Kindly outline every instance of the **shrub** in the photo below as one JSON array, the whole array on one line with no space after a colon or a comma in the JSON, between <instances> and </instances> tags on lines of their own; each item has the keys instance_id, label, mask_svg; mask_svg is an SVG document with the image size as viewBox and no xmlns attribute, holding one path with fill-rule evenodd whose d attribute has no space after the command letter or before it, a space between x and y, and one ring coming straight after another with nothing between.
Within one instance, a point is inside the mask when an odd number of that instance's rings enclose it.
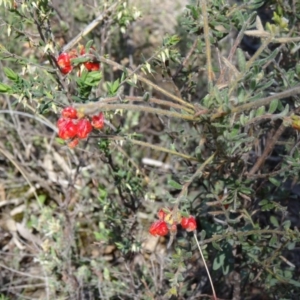
<instances>
[{"instance_id":1,"label":"shrub","mask_svg":"<svg viewBox=\"0 0 300 300\"><path fill-rule=\"evenodd\" d=\"M248 1L233 3L217 0L192 1L180 16L177 33L165 34L159 47L149 57L137 56L130 49L130 29L142 18L138 9L126 1L78 1L74 3L43 0L35 1L14 1L2 0L1 5L2 28L0 49L1 65L1 120L2 138L0 144L4 185L0 185L1 228L0 245L5 252L0 261L2 298L21 299L40 297L44 299L197 299L201 298L252 299L266 295L270 299L296 299L300 296L299 271L299 159L299 79L300 5L294 1Z\"/></svg>"}]
</instances>

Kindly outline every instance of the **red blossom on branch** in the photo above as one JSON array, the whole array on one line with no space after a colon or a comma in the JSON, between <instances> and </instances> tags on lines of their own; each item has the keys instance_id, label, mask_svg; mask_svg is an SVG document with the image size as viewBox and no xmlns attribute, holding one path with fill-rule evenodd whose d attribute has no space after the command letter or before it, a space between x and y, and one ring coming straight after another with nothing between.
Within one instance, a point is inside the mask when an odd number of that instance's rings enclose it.
<instances>
[{"instance_id":1,"label":"red blossom on branch","mask_svg":"<svg viewBox=\"0 0 300 300\"><path fill-rule=\"evenodd\" d=\"M185 218L187 217L182 217L181 221L181 225L183 229L185 229L189 232L193 231L197 229L197 224L195 218L192 216L188 216L190 217Z\"/></svg>"},{"instance_id":2,"label":"red blossom on branch","mask_svg":"<svg viewBox=\"0 0 300 300\"><path fill-rule=\"evenodd\" d=\"M150 226L149 232L151 235L158 236L164 236L168 234L169 230L167 225L166 222L162 220L159 220L155 222Z\"/></svg>"},{"instance_id":3,"label":"red blossom on branch","mask_svg":"<svg viewBox=\"0 0 300 300\"><path fill-rule=\"evenodd\" d=\"M177 234L177 224L181 224L182 228L189 232L193 231L197 229L197 224L195 218L196 217L191 216L187 217L183 217L182 218L180 210L176 212L175 217L172 213L172 209L166 208L164 209L160 209L157 213L159 220L154 222L150 227L149 232L151 235L158 236L156 235L162 236L166 235L169 231L173 236Z\"/></svg>"},{"instance_id":4,"label":"red blossom on branch","mask_svg":"<svg viewBox=\"0 0 300 300\"><path fill-rule=\"evenodd\" d=\"M74 107L69 106L63 109L61 113L61 117L58 119L57 123L58 131L58 135L61 139L66 140L72 140L68 144L69 148L74 148L79 144L79 139L83 139L87 138L94 128L97 129L102 129L104 126L104 115L101 111L98 115L93 116L91 119L87 116L80 118L80 115Z\"/></svg>"}]
</instances>

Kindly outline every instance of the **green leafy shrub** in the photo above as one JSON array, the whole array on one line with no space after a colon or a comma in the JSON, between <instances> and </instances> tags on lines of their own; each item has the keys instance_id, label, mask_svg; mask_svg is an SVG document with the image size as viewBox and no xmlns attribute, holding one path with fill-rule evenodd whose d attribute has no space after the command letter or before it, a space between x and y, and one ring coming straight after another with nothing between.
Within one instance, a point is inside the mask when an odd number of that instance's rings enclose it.
<instances>
[{"instance_id":1,"label":"green leafy shrub","mask_svg":"<svg viewBox=\"0 0 300 300\"><path fill-rule=\"evenodd\" d=\"M5 1L1 1L2 30L0 34L1 82L1 135L0 148L4 185L0 184L1 199L0 246L4 256L0 259L2 295L11 299L191 299L218 297L222 299L262 299L263 294L272 299L297 299L300 295L299 272L299 159L299 79L300 7L296 1L248 1L233 3L222 1L192 1L181 14L177 32L164 35L159 47L148 57L133 55L130 31L143 17L130 1L78 1L66 8L69 2L46 1ZM208 283L210 274L214 288ZM203 258L209 267L208 273Z\"/></svg>"}]
</instances>

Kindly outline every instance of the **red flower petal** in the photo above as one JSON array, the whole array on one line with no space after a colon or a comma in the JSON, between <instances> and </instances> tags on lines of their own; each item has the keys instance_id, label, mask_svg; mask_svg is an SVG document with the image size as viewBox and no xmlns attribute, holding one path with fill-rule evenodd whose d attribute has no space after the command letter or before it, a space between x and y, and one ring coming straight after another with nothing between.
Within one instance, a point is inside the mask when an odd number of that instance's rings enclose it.
<instances>
[{"instance_id":1,"label":"red flower petal","mask_svg":"<svg viewBox=\"0 0 300 300\"><path fill-rule=\"evenodd\" d=\"M189 232L193 231L197 229L197 224L195 218L192 216L187 217L189 218L183 217L182 216L181 222L181 226Z\"/></svg>"},{"instance_id":2,"label":"red flower petal","mask_svg":"<svg viewBox=\"0 0 300 300\"><path fill-rule=\"evenodd\" d=\"M62 118L59 118L57 122L57 126L59 129L65 126L65 124L69 121L67 119L60 117Z\"/></svg>"},{"instance_id":3,"label":"red flower petal","mask_svg":"<svg viewBox=\"0 0 300 300\"><path fill-rule=\"evenodd\" d=\"M89 71L96 71L100 70L100 63L98 62L92 62L88 61L90 62L85 62L84 64L85 68Z\"/></svg>"},{"instance_id":4,"label":"red flower petal","mask_svg":"<svg viewBox=\"0 0 300 300\"><path fill-rule=\"evenodd\" d=\"M64 140L72 138L76 136L78 128L76 123L75 123L71 120L66 120L65 122L61 121L60 120L59 131L58 136Z\"/></svg>"},{"instance_id":5,"label":"red flower petal","mask_svg":"<svg viewBox=\"0 0 300 300\"><path fill-rule=\"evenodd\" d=\"M100 68L100 63L99 61L95 61L96 58L92 55L91 60L87 62L84 63L85 68L89 71L98 71ZM80 49L80 54L83 55L86 53L84 46L81 46ZM95 48L93 47L89 48L95 50Z\"/></svg>"},{"instance_id":6,"label":"red flower petal","mask_svg":"<svg viewBox=\"0 0 300 300\"><path fill-rule=\"evenodd\" d=\"M80 119L77 125L77 136L81 139L83 139L87 137L92 130L93 128L89 120L87 119Z\"/></svg>"},{"instance_id":7,"label":"red flower petal","mask_svg":"<svg viewBox=\"0 0 300 300\"><path fill-rule=\"evenodd\" d=\"M104 115L101 111L99 114L92 117L92 126L96 129L102 129L104 126Z\"/></svg>"},{"instance_id":8,"label":"red flower petal","mask_svg":"<svg viewBox=\"0 0 300 300\"><path fill-rule=\"evenodd\" d=\"M77 119L77 110L73 107L67 107L63 109L61 114L64 118Z\"/></svg>"},{"instance_id":9,"label":"red flower petal","mask_svg":"<svg viewBox=\"0 0 300 300\"><path fill-rule=\"evenodd\" d=\"M60 68L60 70L63 74L67 74L72 71L73 68L71 64L70 57L68 53L63 53L59 55L57 59L57 62Z\"/></svg>"},{"instance_id":10,"label":"red flower petal","mask_svg":"<svg viewBox=\"0 0 300 300\"><path fill-rule=\"evenodd\" d=\"M159 220L155 222L150 226L149 233L152 235L157 236L163 236L167 235L169 230L167 225L166 222L162 221L163 220Z\"/></svg>"}]
</instances>

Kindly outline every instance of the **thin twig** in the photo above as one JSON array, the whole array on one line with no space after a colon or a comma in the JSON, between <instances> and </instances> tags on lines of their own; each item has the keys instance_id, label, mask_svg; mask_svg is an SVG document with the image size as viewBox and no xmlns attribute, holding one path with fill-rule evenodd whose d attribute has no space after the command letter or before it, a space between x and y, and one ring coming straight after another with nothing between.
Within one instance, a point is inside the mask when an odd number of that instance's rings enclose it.
<instances>
[{"instance_id":1,"label":"thin twig","mask_svg":"<svg viewBox=\"0 0 300 300\"><path fill-rule=\"evenodd\" d=\"M189 108L193 110L194 110L194 105L185 101L182 99L170 93L142 76L137 74L134 74L132 70L121 65L111 60L101 56L96 57L102 62L110 65L114 67L119 70L126 72L129 76L134 75L139 81L143 82L149 86L173 100L184 105L187 109Z\"/></svg>"},{"instance_id":2,"label":"thin twig","mask_svg":"<svg viewBox=\"0 0 300 300\"><path fill-rule=\"evenodd\" d=\"M291 170L291 166L287 166L285 167L284 167L280 169L279 170L264 174L254 174L252 175L248 173L245 173L245 176L249 177L253 179L262 178L267 178L275 176L286 171L290 171Z\"/></svg>"},{"instance_id":3,"label":"thin twig","mask_svg":"<svg viewBox=\"0 0 300 300\"><path fill-rule=\"evenodd\" d=\"M176 218L179 206L180 203L182 199L187 193L188 188L191 184L197 177L201 175L206 166L212 162L216 154L216 152L203 162L197 170L190 179L189 181L184 184L181 190L181 191L177 197L175 204L172 210L172 214L174 219ZM168 248L171 246L174 239L174 237L171 233L170 238L167 247Z\"/></svg>"},{"instance_id":4,"label":"thin twig","mask_svg":"<svg viewBox=\"0 0 300 300\"><path fill-rule=\"evenodd\" d=\"M231 48L230 52L227 59L230 61L232 61L233 56L236 51L237 48L240 44L244 35L244 31L248 28L253 17L256 13L254 13L250 15L250 16L247 20L243 25L234 43L234 44Z\"/></svg>"},{"instance_id":5,"label":"thin twig","mask_svg":"<svg viewBox=\"0 0 300 300\"><path fill-rule=\"evenodd\" d=\"M119 3L117 0L114 4L102 13L95 19L89 24L74 38L66 45L62 48L62 52L66 52L72 48L85 36L90 32L104 20L116 7Z\"/></svg>"},{"instance_id":6,"label":"thin twig","mask_svg":"<svg viewBox=\"0 0 300 300\"><path fill-rule=\"evenodd\" d=\"M194 41L194 42L190 50L186 56L182 63L176 71L174 75L172 77L173 81L175 79L184 67L185 67L194 51L195 51L198 41L198 39L197 37Z\"/></svg>"},{"instance_id":7,"label":"thin twig","mask_svg":"<svg viewBox=\"0 0 300 300\"><path fill-rule=\"evenodd\" d=\"M229 112L220 111L212 115L210 119L211 121L217 118L221 117L230 113L234 114L235 113L240 113L248 110L253 109L270 104L272 100L278 99L278 100L292 96L299 94L300 94L300 85L291 88L285 91L260 99L257 100L253 102L248 103L233 107Z\"/></svg>"},{"instance_id":8,"label":"thin twig","mask_svg":"<svg viewBox=\"0 0 300 300\"><path fill-rule=\"evenodd\" d=\"M94 102L94 98L93 101L87 103L81 104L74 104L74 105L77 109L82 111L82 113L91 114L95 113L99 111L99 107L97 107L101 104L115 102L119 103L120 101L120 97L118 96L113 96L115 97L99 98L95 98L100 100ZM171 108L187 111L187 110L191 112L193 115L193 112L179 104L174 103L170 101L163 100L156 98L150 98L146 100L142 97L132 96L124 96L122 100L122 102L126 103L127 101L134 102L142 102L146 104L147 102L160 105L162 106L173 107ZM195 119L195 114L194 117Z\"/></svg>"},{"instance_id":9,"label":"thin twig","mask_svg":"<svg viewBox=\"0 0 300 300\"><path fill-rule=\"evenodd\" d=\"M267 235L277 234L283 236L287 236L287 232L285 231L276 230L268 229L257 229L259 230L241 231L239 232L229 231L221 235L213 235L213 237L209 238L199 242L200 245L210 244L210 243L218 241L231 237L245 237L251 235L258 235L269 234ZM297 235L296 238L299 238ZM295 232L295 234L299 234Z\"/></svg>"},{"instance_id":10,"label":"thin twig","mask_svg":"<svg viewBox=\"0 0 300 300\"><path fill-rule=\"evenodd\" d=\"M266 49L272 40L272 36L269 36L269 37L265 39L259 48L246 64L246 68L245 72L241 73L232 84L228 93L229 98L230 97L234 91L239 82L244 78L246 72L251 68L254 63L258 58L262 52Z\"/></svg>"},{"instance_id":11,"label":"thin twig","mask_svg":"<svg viewBox=\"0 0 300 300\"><path fill-rule=\"evenodd\" d=\"M198 159L194 157L184 154L180 153L176 151L159 146L155 145L145 142L133 139L126 137L116 136L110 138L117 141L123 141L138 145L146 147L153 149L157 151L163 152L178 156L188 160L194 161L198 161Z\"/></svg>"},{"instance_id":12,"label":"thin twig","mask_svg":"<svg viewBox=\"0 0 300 300\"><path fill-rule=\"evenodd\" d=\"M270 137L262 154L258 159L255 164L249 172L248 174L249 176L253 175L258 171L265 161L273 149L276 143L279 138L283 133L286 128L286 126L282 123L276 132L275 135Z\"/></svg>"},{"instance_id":13,"label":"thin twig","mask_svg":"<svg viewBox=\"0 0 300 300\"><path fill-rule=\"evenodd\" d=\"M3 155L7 157L7 159L11 161L11 162L22 175L32 189L33 191L33 193L37 201L37 202L40 206L41 209L42 207L42 205L36 192L36 190L30 181L28 176L27 175L25 170L17 163L12 155L8 152L0 147L0 151Z\"/></svg>"},{"instance_id":14,"label":"thin twig","mask_svg":"<svg viewBox=\"0 0 300 300\"><path fill-rule=\"evenodd\" d=\"M167 110L160 109L147 106L138 105L130 104L111 104L99 102L95 103L91 103L95 105L84 106L86 105L84 104L79 104L74 107L76 107L78 112L80 113L87 114L93 114L99 111L106 111L127 110L145 112L161 115L177 118L191 121L195 120L194 116L186 114L183 114Z\"/></svg>"},{"instance_id":15,"label":"thin twig","mask_svg":"<svg viewBox=\"0 0 300 300\"><path fill-rule=\"evenodd\" d=\"M207 265L201 248L197 238L196 231L194 231L194 238L196 242L198 248L202 259L208 276L211 286L214 298L214 300L217 300L217 298L213 283L209 270Z\"/></svg>"},{"instance_id":16,"label":"thin twig","mask_svg":"<svg viewBox=\"0 0 300 300\"><path fill-rule=\"evenodd\" d=\"M210 87L215 77L214 73L213 73L211 57L211 50L209 26L207 9L207 5L206 0L201 0L201 5L203 20L204 37L205 41L206 53L207 66L208 78L208 84Z\"/></svg>"},{"instance_id":17,"label":"thin twig","mask_svg":"<svg viewBox=\"0 0 300 300\"><path fill-rule=\"evenodd\" d=\"M5 265L1 263L0 262L0 267L8 270L11 272L18 274L22 276L25 276L26 277L39 279L43 281L46 280L43 277L32 275L27 272L26 273L24 272L18 271L6 266L7 265Z\"/></svg>"},{"instance_id":18,"label":"thin twig","mask_svg":"<svg viewBox=\"0 0 300 300\"><path fill-rule=\"evenodd\" d=\"M14 114L24 116L30 118L31 118L43 124L51 129L55 132L58 132L58 129L51 123L45 118L43 116L39 117L40 116L31 115L31 114L19 111L9 110L0 110L0 114Z\"/></svg>"}]
</instances>

